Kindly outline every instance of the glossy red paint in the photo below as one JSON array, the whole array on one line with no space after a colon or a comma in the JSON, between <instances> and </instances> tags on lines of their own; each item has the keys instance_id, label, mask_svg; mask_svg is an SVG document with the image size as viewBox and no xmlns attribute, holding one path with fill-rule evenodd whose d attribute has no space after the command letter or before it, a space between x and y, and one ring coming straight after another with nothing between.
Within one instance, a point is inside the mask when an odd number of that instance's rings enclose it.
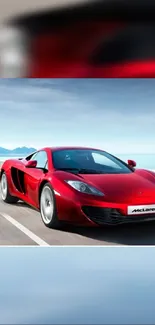
<instances>
[{"instance_id":1,"label":"glossy red paint","mask_svg":"<svg viewBox=\"0 0 155 325\"><path fill-rule=\"evenodd\" d=\"M106 65L108 66L92 67L92 68L88 76L86 77L97 78L154 78L155 76L155 59L151 59L149 60L143 60L145 61L140 60L134 61L130 61L112 64Z\"/></svg>"},{"instance_id":2,"label":"glossy red paint","mask_svg":"<svg viewBox=\"0 0 155 325\"><path fill-rule=\"evenodd\" d=\"M103 57L107 47L106 40L111 40L121 30L125 30L129 25L120 21L112 21L106 22L103 20L100 21L80 22L71 23L73 25L60 28L59 31L55 31L39 35L32 44L33 52L33 60L31 66L31 73L29 77L42 78L155 78L155 56L153 50L153 44L150 48L151 52L146 59L145 56L145 51L147 51L146 47L144 46L145 50L142 47L141 54L144 51L144 58L139 55L139 57L133 57L126 59L126 52L131 51L131 45L133 53L135 44L130 43L134 35L131 38L128 42L129 49L123 52L120 48L121 59L117 62L117 56L114 55L113 62L94 63L93 59L96 54L97 49L104 44ZM119 48L119 41L116 47ZM115 49L114 47L113 53L115 53ZM139 47L142 45L141 42Z\"/></svg>"},{"instance_id":3,"label":"glossy red paint","mask_svg":"<svg viewBox=\"0 0 155 325\"><path fill-rule=\"evenodd\" d=\"M26 168L35 168L37 165L37 161L35 160L32 160L28 161L25 165Z\"/></svg>"},{"instance_id":4,"label":"glossy red paint","mask_svg":"<svg viewBox=\"0 0 155 325\"><path fill-rule=\"evenodd\" d=\"M47 153L48 161L48 170L43 170L35 167L31 168L26 167L27 163L27 159L19 160L12 159L4 162L1 169L1 174L4 170L7 176L9 188L11 195L15 196L36 208L39 209L39 195L42 184L49 182L54 190L58 215L59 219L74 224L86 226L96 226L100 225L97 223L85 212L83 207L114 209L123 217L123 223L128 216L127 210L128 206L155 205L155 173L145 170L134 170L128 174L75 174L65 171L55 170L53 166L52 157L51 153L57 150L70 149L77 149L73 147L62 147L60 148L44 148L38 151L44 151ZM80 193L65 182L67 180L82 181L104 193L104 196L98 196ZM12 168L22 172L24 176L24 188L22 192L16 187L12 177ZM135 221L139 216L135 215L132 215ZM88 148L78 147L78 149L92 149L93 148ZM155 213L149 214L155 217Z\"/></svg>"},{"instance_id":5,"label":"glossy red paint","mask_svg":"<svg viewBox=\"0 0 155 325\"><path fill-rule=\"evenodd\" d=\"M128 164L129 166L134 168L135 166L136 168L136 162L133 160L128 160Z\"/></svg>"},{"instance_id":6,"label":"glossy red paint","mask_svg":"<svg viewBox=\"0 0 155 325\"><path fill-rule=\"evenodd\" d=\"M81 19L77 23L76 21L71 24L61 27L57 30L41 34L33 41L32 46L32 53L33 60L31 64L31 73L30 77L41 78L86 78L92 75L95 67L89 62L91 57L98 46L99 42L103 42L106 38L112 34L115 34L116 30L122 26L122 22L106 22L101 20L97 21L82 21Z\"/></svg>"}]
</instances>

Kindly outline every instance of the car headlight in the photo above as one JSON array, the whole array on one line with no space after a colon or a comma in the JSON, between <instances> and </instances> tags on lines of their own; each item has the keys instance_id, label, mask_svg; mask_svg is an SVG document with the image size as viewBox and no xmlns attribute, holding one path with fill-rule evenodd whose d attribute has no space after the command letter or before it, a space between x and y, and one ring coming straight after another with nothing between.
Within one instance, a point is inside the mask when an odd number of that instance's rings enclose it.
<instances>
[{"instance_id":1,"label":"car headlight","mask_svg":"<svg viewBox=\"0 0 155 325\"><path fill-rule=\"evenodd\" d=\"M78 191L82 193L87 194L99 196L104 196L104 193L101 192L97 189L92 186L89 185L81 181L77 181L67 180L66 182L72 187Z\"/></svg>"}]
</instances>

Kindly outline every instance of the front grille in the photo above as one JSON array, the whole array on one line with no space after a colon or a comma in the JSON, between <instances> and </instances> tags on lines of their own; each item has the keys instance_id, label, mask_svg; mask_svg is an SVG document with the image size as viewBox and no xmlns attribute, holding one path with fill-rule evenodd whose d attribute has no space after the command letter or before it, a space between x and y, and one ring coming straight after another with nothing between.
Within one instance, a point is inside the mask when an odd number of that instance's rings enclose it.
<instances>
[{"instance_id":1,"label":"front grille","mask_svg":"<svg viewBox=\"0 0 155 325\"><path fill-rule=\"evenodd\" d=\"M151 221L155 220L155 214L144 214L146 215L131 216L124 216L124 222L130 223L130 222L134 223L133 222L137 223L138 222L148 221L149 219L149 221L153 220Z\"/></svg>"},{"instance_id":2,"label":"front grille","mask_svg":"<svg viewBox=\"0 0 155 325\"><path fill-rule=\"evenodd\" d=\"M155 220L155 214L149 214L132 216L128 216L122 215L119 211L119 210L111 208L103 208L88 206L84 206L83 205L82 210L84 213L90 220L99 225L109 224L110 225L115 225L125 223L136 222L134 223L146 221L149 219L150 220Z\"/></svg>"}]
</instances>

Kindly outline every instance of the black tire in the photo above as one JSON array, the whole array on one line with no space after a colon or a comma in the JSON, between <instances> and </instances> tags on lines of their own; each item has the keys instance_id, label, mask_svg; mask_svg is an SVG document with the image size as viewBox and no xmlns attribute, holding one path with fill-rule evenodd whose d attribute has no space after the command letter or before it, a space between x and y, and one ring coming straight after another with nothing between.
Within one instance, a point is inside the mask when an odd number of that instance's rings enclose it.
<instances>
[{"instance_id":1,"label":"black tire","mask_svg":"<svg viewBox=\"0 0 155 325\"><path fill-rule=\"evenodd\" d=\"M3 172L1 176L0 184L1 194L1 198L4 202L9 204L13 204L17 203L19 199L17 197L11 196L10 191L9 193L9 188L8 183L7 176L5 172ZM6 185L6 191L5 196L2 188L2 183L4 179L5 177Z\"/></svg>"},{"instance_id":2,"label":"black tire","mask_svg":"<svg viewBox=\"0 0 155 325\"><path fill-rule=\"evenodd\" d=\"M58 218L56 206L56 201L54 192L50 184L51 183L46 183L43 187L41 192L40 199L40 210L41 218L45 226L49 228L58 229L60 228L60 222ZM49 214L49 219L48 221L45 217L45 213L47 218L47 214L45 212L47 202L44 202L48 200L49 198L50 203L49 207L49 211L48 216ZM51 207L52 205L52 209ZM51 212L50 210L51 208Z\"/></svg>"}]
</instances>

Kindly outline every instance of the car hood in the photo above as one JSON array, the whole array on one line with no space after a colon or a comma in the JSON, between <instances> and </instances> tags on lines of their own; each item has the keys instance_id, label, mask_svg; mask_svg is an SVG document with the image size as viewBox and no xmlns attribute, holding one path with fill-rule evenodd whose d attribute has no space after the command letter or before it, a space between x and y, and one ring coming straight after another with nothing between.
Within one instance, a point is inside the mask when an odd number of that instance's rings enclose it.
<instances>
[{"instance_id":1,"label":"car hood","mask_svg":"<svg viewBox=\"0 0 155 325\"><path fill-rule=\"evenodd\" d=\"M123 202L131 201L131 198L135 198L135 197L140 200L145 197L150 197L153 193L155 197L155 177L150 173L146 171L135 171L135 172L128 174L110 174L88 175L79 175L82 176L83 180L97 188L103 192L105 193L106 199L112 200L119 202Z\"/></svg>"}]
</instances>

